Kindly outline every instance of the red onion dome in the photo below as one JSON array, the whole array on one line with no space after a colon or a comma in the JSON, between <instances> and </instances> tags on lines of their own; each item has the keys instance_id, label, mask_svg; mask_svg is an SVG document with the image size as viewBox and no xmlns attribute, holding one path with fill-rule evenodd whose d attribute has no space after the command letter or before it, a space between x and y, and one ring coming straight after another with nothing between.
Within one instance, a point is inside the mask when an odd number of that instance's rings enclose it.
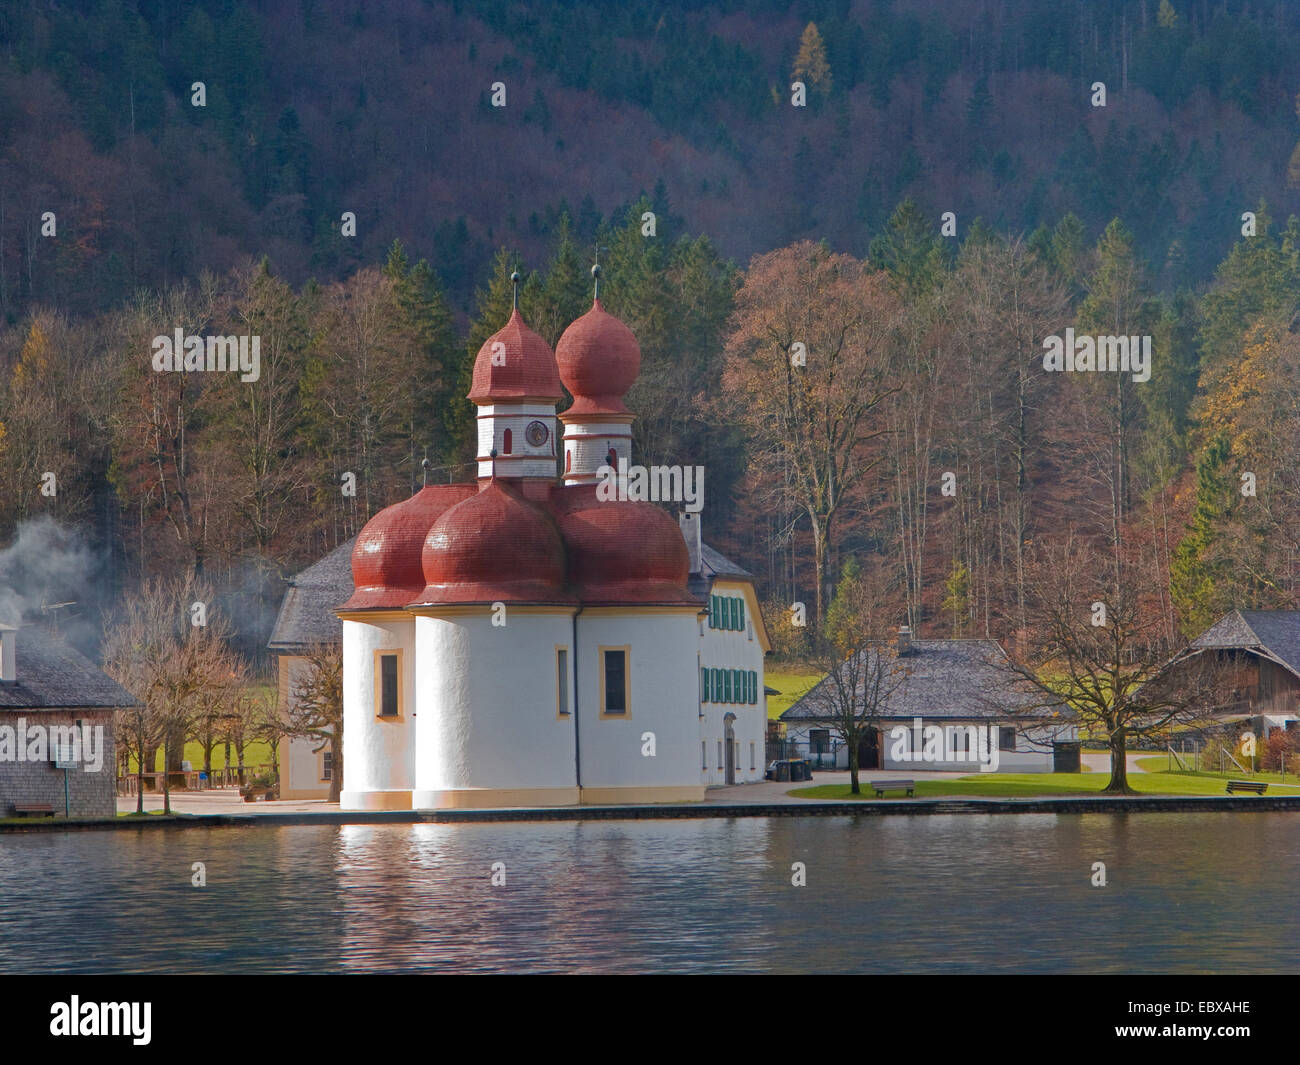
<instances>
[{"instance_id":1,"label":"red onion dome","mask_svg":"<svg viewBox=\"0 0 1300 1065\"><path fill-rule=\"evenodd\" d=\"M574 398L574 404L564 415L605 414L629 414L622 398L638 377L641 357L639 346L630 329L621 321L605 311L597 298L588 312L569 325L557 343L557 358L561 379Z\"/></svg>"},{"instance_id":2,"label":"red onion dome","mask_svg":"<svg viewBox=\"0 0 1300 1065\"><path fill-rule=\"evenodd\" d=\"M551 496L567 551L569 580L584 605L700 605L701 600L688 591L689 554L677 521L650 502L622 501L599 501L594 484L558 488Z\"/></svg>"},{"instance_id":3,"label":"red onion dome","mask_svg":"<svg viewBox=\"0 0 1300 1065\"><path fill-rule=\"evenodd\" d=\"M519 310L515 308L506 326L485 341L476 358L468 399L480 405L496 402L518 402L526 399L553 402L560 400L563 394L555 355L543 338L525 324Z\"/></svg>"},{"instance_id":4,"label":"red onion dome","mask_svg":"<svg viewBox=\"0 0 1300 1065\"><path fill-rule=\"evenodd\" d=\"M415 597L425 585L421 564L421 552L428 530L445 510L477 493L477 486L472 484L425 486L412 497L383 509L368 521L357 538L352 557L354 593L339 610L353 610L403 607Z\"/></svg>"},{"instance_id":5,"label":"red onion dome","mask_svg":"<svg viewBox=\"0 0 1300 1065\"><path fill-rule=\"evenodd\" d=\"M522 603L575 603L565 588L565 550L561 536L551 516L500 481L492 480L477 494L450 508L434 523L425 540L421 559L426 586L411 605L479 604L499 601Z\"/></svg>"}]
</instances>

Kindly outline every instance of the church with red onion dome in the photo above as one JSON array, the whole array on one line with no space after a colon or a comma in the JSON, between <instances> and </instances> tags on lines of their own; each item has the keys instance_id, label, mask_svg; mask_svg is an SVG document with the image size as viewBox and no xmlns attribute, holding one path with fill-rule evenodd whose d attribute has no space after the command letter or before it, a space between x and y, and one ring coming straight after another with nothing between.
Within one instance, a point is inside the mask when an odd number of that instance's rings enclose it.
<instances>
[{"instance_id":1,"label":"church with red onion dome","mask_svg":"<svg viewBox=\"0 0 1300 1065\"><path fill-rule=\"evenodd\" d=\"M478 408L477 482L428 487L373 516L356 539L351 556L352 585L335 608L342 625L344 708L343 807L354 809L422 809L699 801L711 785L757 781L763 777L766 718L763 660L769 646L750 575L701 542L699 513L672 514L653 502L603 498L598 481L630 462L633 415L623 400L638 376L642 353L629 327L605 310L597 296L591 309L567 327L554 352L515 310L477 354L468 400ZM574 402L557 415L566 388Z\"/></svg>"}]
</instances>

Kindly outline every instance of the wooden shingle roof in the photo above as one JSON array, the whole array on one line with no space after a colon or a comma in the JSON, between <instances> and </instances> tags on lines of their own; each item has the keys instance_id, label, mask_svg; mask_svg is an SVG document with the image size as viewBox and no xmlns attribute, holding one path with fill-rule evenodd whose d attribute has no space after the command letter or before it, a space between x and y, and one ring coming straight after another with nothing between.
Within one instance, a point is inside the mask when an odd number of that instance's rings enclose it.
<instances>
[{"instance_id":1,"label":"wooden shingle roof","mask_svg":"<svg viewBox=\"0 0 1300 1065\"><path fill-rule=\"evenodd\" d=\"M997 641L989 639L912 639L910 653L899 658L891 645L877 645L866 650L868 655L886 654L904 673L877 716L888 719L937 718L961 719L996 718L1009 712L1030 712L1042 699L1004 666L1007 657ZM829 675L779 716L782 721L823 720L832 681Z\"/></svg>"},{"instance_id":2,"label":"wooden shingle roof","mask_svg":"<svg viewBox=\"0 0 1300 1065\"><path fill-rule=\"evenodd\" d=\"M15 657L16 681L0 683L0 710L36 710L114 708L130 707L136 704L134 697L83 655L58 637L36 627L28 626L16 630Z\"/></svg>"},{"instance_id":3,"label":"wooden shingle roof","mask_svg":"<svg viewBox=\"0 0 1300 1065\"><path fill-rule=\"evenodd\" d=\"M268 646L271 651L284 654L301 653L318 644L330 645L340 643L342 636L341 622L334 611L353 594L351 559L355 537L329 553L317 562L290 579Z\"/></svg>"},{"instance_id":4,"label":"wooden shingle roof","mask_svg":"<svg viewBox=\"0 0 1300 1065\"><path fill-rule=\"evenodd\" d=\"M1201 650L1235 649L1262 653L1273 658L1294 674L1300 677L1300 611L1288 610L1263 611L1247 610L1232 610L1190 643L1190 647Z\"/></svg>"}]
</instances>

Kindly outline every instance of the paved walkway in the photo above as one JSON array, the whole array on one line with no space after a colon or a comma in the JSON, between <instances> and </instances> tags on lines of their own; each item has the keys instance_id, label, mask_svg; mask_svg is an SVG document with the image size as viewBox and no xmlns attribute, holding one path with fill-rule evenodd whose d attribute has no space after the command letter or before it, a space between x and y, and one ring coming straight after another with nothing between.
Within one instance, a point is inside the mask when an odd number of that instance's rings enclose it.
<instances>
[{"instance_id":1,"label":"paved walkway","mask_svg":"<svg viewBox=\"0 0 1300 1065\"><path fill-rule=\"evenodd\" d=\"M1110 757L1109 752L1102 752L1083 752L1080 760L1093 771L1110 773ZM1127 772L1129 775L1147 772L1137 764L1140 758L1147 758L1158 754L1158 752L1144 752L1134 753L1130 752L1126 754Z\"/></svg>"},{"instance_id":2,"label":"paved walkway","mask_svg":"<svg viewBox=\"0 0 1300 1065\"><path fill-rule=\"evenodd\" d=\"M244 803L236 789L215 789L201 792L177 791L172 793L172 810L184 814L240 814L249 815L290 813L337 812L340 808L323 800L260 801ZM850 778L848 771L816 771L812 781L792 782L765 781L707 788L705 803L733 805L786 804L804 804L810 800L788 794L792 790L814 786L848 786ZM953 780L971 774L965 770L957 772L864 770L859 774L863 790L869 797L868 782L874 779ZM1083 757L1090 767L1099 771L1109 771L1109 757L1106 753L1085 753ZM145 811L160 811L164 807L162 794L145 793ZM134 796L117 798L118 813L132 813L137 808ZM1143 772L1135 764L1135 759L1146 755L1129 755L1129 773ZM857 802L862 800L819 799L818 802Z\"/></svg>"},{"instance_id":3,"label":"paved walkway","mask_svg":"<svg viewBox=\"0 0 1300 1065\"><path fill-rule=\"evenodd\" d=\"M247 803L241 799L238 789L230 788L196 792L179 790L172 793L171 804L173 812L185 814L259 814L339 811L338 804L331 804L324 800L258 801ZM145 793L144 808L147 812L160 811L165 807L162 793ZM117 813L134 813L137 808L136 796L118 796L117 801Z\"/></svg>"}]
</instances>

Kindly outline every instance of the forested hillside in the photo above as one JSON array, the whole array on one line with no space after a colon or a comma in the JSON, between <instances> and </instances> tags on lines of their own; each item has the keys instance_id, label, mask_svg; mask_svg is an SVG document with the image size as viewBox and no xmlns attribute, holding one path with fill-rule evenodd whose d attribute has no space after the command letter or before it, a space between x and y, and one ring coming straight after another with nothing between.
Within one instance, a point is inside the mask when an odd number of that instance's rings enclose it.
<instances>
[{"instance_id":1,"label":"forested hillside","mask_svg":"<svg viewBox=\"0 0 1300 1065\"><path fill-rule=\"evenodd\" d=\"M1300 84L1300 10L1294 4L1240 0L835 0L641 4L318 0L264 6L220 0L175 4L130 0L74 0L56 5L15 2L0 9L0 311L11 324L34 302L82 312L115 306L141 286L162 287L265 254L288 281L337 280L362 264L378 264L395 237L435 267L457 312L468 313L496 247L506 243L536 261L566 206L582 245L644 190L689 233L705 233L736 262L800 238L825 239L836 250L862 255L897 203L912 197L935 220L944 211L1015 233L1076 214L1092 239L1117 215L1130 229L1161 290L1203 282L1229 245L1225 223L1264 196L1285 214L1297 206L1287 167L1300 132L1292 101ZM812 20L825 44L825 67L809 80L808 107L790 107L790 85L804 27ZM40 214L56 211L59 241L40 240ZM357 214L356 239L339 237L342 212ZM1091 85L1107 85L1106 107L1090 107ZM505 107L490 104L494 82L506 86ZM205 106L193 106L195 82L204 83Z\"/></svg>"},{"instance_id":2,"label":"forested hillside","mask_svg":"<svg viewBox=\"0 0 1300 1065\"><path fill-rule=\"evenodd\" d=\"M1148 607L1173 639L1231 605L1294 605L1300 544L1300 228L1299 11L1290 5L1200 0L923 0L635 5L306 1L265 7L216 1L184 5L120 2L7 5L0 13L0 544L0 605L25 614L67 599L89 621L150 575L197 572L217 589L250 651L262 645L286 576L352 535L377 510L431 479L466 478L473 410L464 400L473 354L510 314L510 271L521 267L524 317L551 342L590 304L589 265L599 245L604 304L633 328L643 351L642 377L629 397L639 461L706 466L706 534L758 574L784 648L797 652L801 634L782 622L792 601L823 606L846 558L856 555L882 602L925 632L1006 636L1023 629L1026 578L1038 547L1069 538L1156 576ZM1044 373L1043 340L1064 331L1152 337L1151 379ZM152 337L174 331L261 336L260 378L157 372L150 362ZM808 347L794 402L789 345ZM804 83L807 107L792 106L793 80Z\"/></svg>"}]
</instances>

